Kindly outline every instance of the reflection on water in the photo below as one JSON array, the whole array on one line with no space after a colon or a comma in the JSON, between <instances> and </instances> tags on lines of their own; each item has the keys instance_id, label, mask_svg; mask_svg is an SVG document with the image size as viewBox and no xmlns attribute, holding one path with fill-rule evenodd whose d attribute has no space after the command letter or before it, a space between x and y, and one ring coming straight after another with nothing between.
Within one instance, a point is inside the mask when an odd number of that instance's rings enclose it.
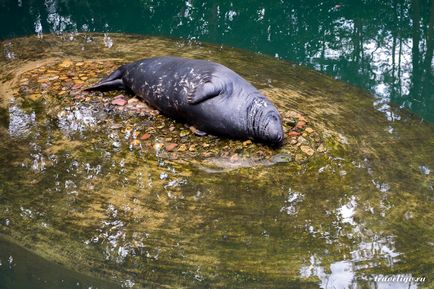
<instances>
[{"instance_id":1,"label":"reflection on water","mask_svg":"<svg viewBox=\"0 0 434 289\"><path fill-rule=\"evenodd\" d=\"M4 105L0 110L0 233L57 265L60 276L67 276L71 270L109 281L125 288L171 287L187 288L397 288L404 285L410 288L430 288L432 281L397 284L375 280L376 276L402 275L427 278L432 271L430 234L433 184L434 127L400 110L400 118L390 118L372 107L376 100L357 89L296 65L232 49L225 49L203 44L127 35L86 33L73 39L53 35L8 40L16 50L15 59L2 58L0 67ZM280 150L272 151L258 145L209 137L195 137L182 125L140 109L135 98L128 99L122 110L109 101L117 94L82 94L78 89L94 82L118 64L142 57L168 54L209 59L223 63L243 75L272 100L281 112L298 111L306 115L312 132L305 131L298 137L287 137L287 143ZM5 281L20 278L20 273L7 272ZM1 255L2 270L10 257ZM267 10L260 10L256 17L267 17ZM308 144L315 148L312 154L302 147ZM178 146L169 150L167 145L176 141ZM236 21L238 13L227 15ZM106 46L109 38L113 46ZM215 150L216 154L203 154Z\"/></svg>"},{"instance_id":2,"label":"reflection on water","mask_svg":"<svg viewBox=\"0 0 434 289\"><path fill-rule=\"evenodd\" d=\"M434 77L434 5L432 0L368 1L357 3L350 1L305 1L301 3L290 1L244 3L243 1L150 1L136 0L125 3L121 1L34 1L21 3L14 0L4 1L0 14L0 38L10 38L14 36L34 33L40 37L49 32L62 35L71 40L80 32L125 32L176 37L193 41L203 41L244 48L309 66L335 77L370 90L377 99L373 105L392 119L399 118L399 113L391 111L390 104L394 103L411 110L430 122L434 121ZM113 46L112 40L106 35L103 40L107 48ZM13 57L11 49L5 47L5 53Z\"/></svg>"}]
</instances>

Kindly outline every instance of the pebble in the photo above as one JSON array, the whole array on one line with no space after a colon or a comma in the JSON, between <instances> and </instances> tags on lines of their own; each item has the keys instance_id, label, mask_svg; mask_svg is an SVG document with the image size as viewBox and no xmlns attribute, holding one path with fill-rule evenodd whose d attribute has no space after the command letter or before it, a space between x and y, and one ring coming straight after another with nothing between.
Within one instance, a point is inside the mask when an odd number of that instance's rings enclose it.
<instances>
[{"instance_id":1,"label":"pebble","mask_svg":"<svg viewBox=\"0 0 434 289\"><path fill-rule=\"evenodd\" d=\"M181 144L178 149L177 151L179 152L183 152L187 150L187 148L186 144Z\"/></svg>"},{"instance_id":2,"label":"pebble","mask_svg":"<svg viewBox=\"0 0 434 289\"><path fill-rule=\"evenodd\" d=\"M132 140L130 144L135 147L137 147L141 145L140 141L136 139Z\"/></svg>"},{"instance_id":3,"label":"pebble","mask_svg":"<svg viewBox=\"0 0 434 289\"><path fill-rule=\"evenodd\" d=\"M251 140L247 140L243 142L243 146L247 146L252 144L252 141Z\"/></svg>"},{"instance_id":4,"label":"pebble","mask_svg":"<svg viewBox=\"0 0 434 289\"><path fill-rule=\"evenodd\" d=\"M114 124L109 128L113 129L117 129L122 128L122 124L117 123L115 124Z\"/></svg>"},{"instance_id":5,"label":"pebble","mask_svg":"<svg viewBox=\"0 0 434 289\"><path fill-rule=\"evenodd\" d=\"M301 133L299 132L294 131L290 131L289 133L288 131L288 136L292 137L296 137L301 135Z\"/></svg>"},{"instance_id":6,"label":"pebble","mask_svg":"<svg viewBox=\"0 0 434 289\"><path fill-rule=\"evenodd\" d=\"M192 133L198 136L204 136L207 134L204 132L199 130L193 126L190 126L189 128Z\"/></svg>"},{"instance_id":7,"label":"pebble","mask_svg":"<svg viewBox=\"0 0 434 289\"><path fill-rule=\"evenodd\" d=\"M74 63L70 60L64 60L60 65L59 63L59 67L66 68L68 68Z\"/></svg>"},{"instance_id":8,"label":"pebble","mask_svg":"<svg viewBox=\"0 0 434 289\"><path fill-rule=\"evenodd\" d=\"M299 120L295 127L296 128L298 129L302 129L306 126L306 122L305 121L301 121Z\"/></svg>"},{"instance_id":9,"label":"pebble","mask_svg":"<svg viewBox=\"0 0 434 289\"><path fill-rule=\"evenodd\" d=\"M300 150L304 153L309 156L312 156L313 155L315 151L310 147L305 145L301 145L300 148Z\"/></svg>"},{"instance_id":10,"label":"pebble","mask_svg":"<svg viewBox=\"0 0 434 289\"><path fill-rule=\"evenodd\" d=\"M132 98L128 100L128 104L134 104L140 101L136 98Z\"/></svg>"},{"instance_id":11,"label":"pebble","mask_svg":"<svg viewBox=\"0 0 434 289\"><path fill-rule=\"evenodd\" d=\"M127 102L126 100L121 98L116 98L118 99L114 99L111 103L111 104L121 106L123 106L128 103Z\"/></svg>"},{"instance_id":12,"label":"pebble","mask_svg":"<svg viewBox=\"0 0 434 289\"><path fill-rule=\"evenodd\" d=\"M195 152L196 150L196 144L192 144L189 148L190 153L191 152Z\"/></svg>"},{"instance_id":13,"label":"pebble","mask_svg":"<svg viewBox=\"0 0 434 289\"><path fill-rule=\"evenodd\" d=\"M317 149L318 152L322 153L326 151L326 149L323 144L320 144Z\"/></svg>"},{"instance_id":14,"label":"pebble","mask_svg":"<svg viewBox=\"0 0 434 289\"><path fill-rule=\"evenodd\" d=\"M297 140L299 142L297 143L303 144L307 144L308 142L303 136L299 136Z\"/></svg>"},{"instance_id":15,"label":"pebble","mask_svg":"<svg viewBox=\"0 0 434 289\"><path fill-rule=\"evenodd\" d=\"M236 162L240 159L239 158L238 154L234 154L230 157L230 161L232 162Z\"/></svg>"},{"instance_id":16,"label":"pebble","mask_svg":"<svg viewBox=\"0 0 434 289\"><path fill-rule=\"evenodd\" d=\"M305 130L306 132L310 134L314 132L314 131L311 127L307 127Z\"/></svg>"},{"instance_id":17,"label":"pebble","mask_svg":"<svg viewBox=\"0 0 434 289\"><path fill-rule=\"evenodd\" d=\"M179 144L173 143L169 143L169 144L165 146L166 151L170 152L174 150L178 145Z\"/></svg>"},{"instance_id":18,"label":"pebble","mask_svg":"<svg viewBox=\"0 0 434 289\"><path fill-rule=\"evenodd\" d=\"M182 130L180 133L180 137L185 137L189 135L190 133L190 132L186 130Z\"/></svg>"}]
</instances>

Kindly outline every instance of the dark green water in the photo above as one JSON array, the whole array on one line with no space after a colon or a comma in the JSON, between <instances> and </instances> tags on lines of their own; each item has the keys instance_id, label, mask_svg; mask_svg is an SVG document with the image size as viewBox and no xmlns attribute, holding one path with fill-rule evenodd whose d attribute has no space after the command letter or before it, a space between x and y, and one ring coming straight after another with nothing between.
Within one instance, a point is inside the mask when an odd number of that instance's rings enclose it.
<instances>
[{"instance_id":1,"label":"dark green water","mask_svg":"<svg viewBox=\"0 0 434 289\"><path fill-rule=\"evenodd\" d=\"M409 109L428 121L434 122L433 50L434 46L434 0L348 1L217 1L213 0L197 1L142 0L120 1L65 1L50 0L42 1L0 0L0 39L11 38L22 35L34 34L97 31L102 32L123 32L150 35L159 35L244 48L256 52L274 56L305 65L371 91L376 97L375 107L395 119L400 117L390 112L390 103Z\"/></svg>"}]
</instances>

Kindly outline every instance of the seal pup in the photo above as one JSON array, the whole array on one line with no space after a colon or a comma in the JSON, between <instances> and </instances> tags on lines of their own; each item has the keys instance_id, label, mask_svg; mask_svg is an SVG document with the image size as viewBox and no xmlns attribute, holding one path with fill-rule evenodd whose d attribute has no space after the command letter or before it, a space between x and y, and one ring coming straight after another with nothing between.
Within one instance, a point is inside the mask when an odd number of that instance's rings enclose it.
<instances>
[{"instance_id":1,"label":"seal pup","mask_svg":"<svg viewBox=\"0 0 434 289\"><path fill-rule=\"evenodd\" d=\"M190 124L200 131L211 134L226 137L240 139L252 139L274 147L279 147L283 144L284 135L280 115L274 105L252 85L232 70L220 64L205 60L199 60L168 56L150 58L123 65L108 76L95 85L84 90L91 91L128 90L140 97L151 106L157 109L163 114L174 119Z\"/></svg>"}]
</instances>

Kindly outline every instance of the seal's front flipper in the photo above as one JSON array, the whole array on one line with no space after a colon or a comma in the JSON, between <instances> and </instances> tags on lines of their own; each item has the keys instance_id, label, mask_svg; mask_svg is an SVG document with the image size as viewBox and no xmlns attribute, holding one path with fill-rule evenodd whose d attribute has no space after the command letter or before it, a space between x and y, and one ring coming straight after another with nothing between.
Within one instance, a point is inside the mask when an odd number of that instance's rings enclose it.
<instances>
[{"instance_id":1,"label":"seal's front flipper","mask_svg":"<svg viewBox=\"0 0 434 289\"><path fill-rule=\"evenodd\" d=\"M122 90L126 89L126 87L122 79L122 77L125 71L125 66L121 66L107 77L102 79L102 80L95 85L84 89L84 91L103 91L118 90Z\"/></svg>"},{"instance_id":2,"label":"seal's front flipper","mask_svg":"<svg viewBox=\"0 0 434 289\"><path fill-rule=\"evenodd\" d=\"M190 93L189 94L187 98L189 104L196 104L216 96L220 94L222 90L222 86L210 81L209 81L203 83L198 86L194 92Z\"/></svg>"}]
</instances>

